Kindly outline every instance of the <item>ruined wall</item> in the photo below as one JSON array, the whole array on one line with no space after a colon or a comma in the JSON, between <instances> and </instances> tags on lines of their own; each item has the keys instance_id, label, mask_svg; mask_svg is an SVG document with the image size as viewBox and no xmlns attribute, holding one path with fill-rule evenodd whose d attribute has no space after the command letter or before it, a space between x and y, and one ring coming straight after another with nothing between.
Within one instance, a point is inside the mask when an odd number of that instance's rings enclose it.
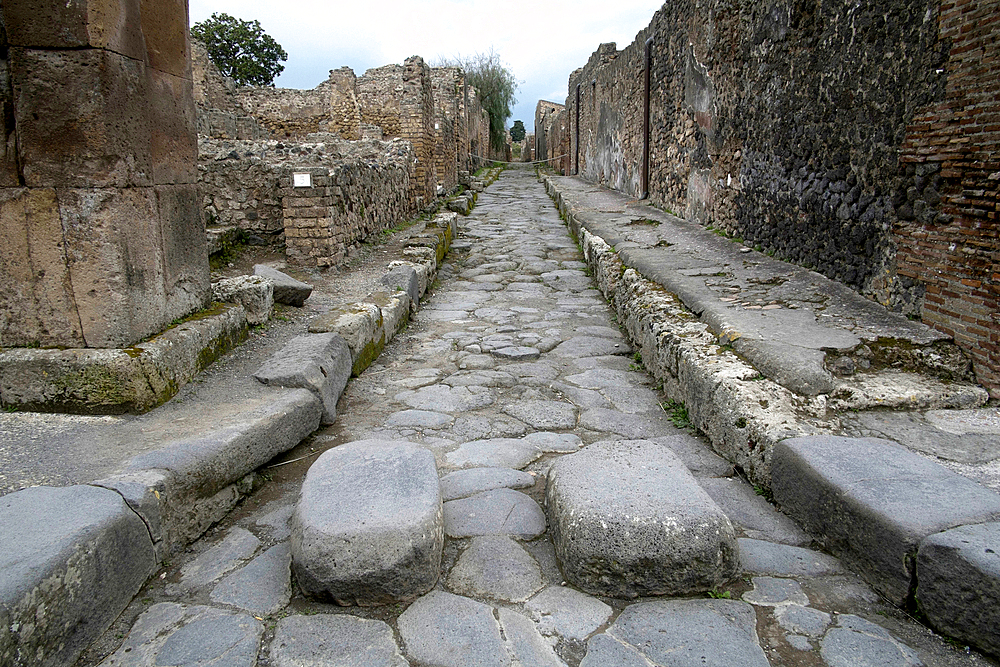
<instances>
[{"instance_id":1,"label":"ruined wall","mask_svg":"<svg viewBox=\"0 0 1000 667\"><path fill-rule=\"evenodd\" d=\"M468 124L465 117L465 79L461 68L431 68L435 115L435 141L434 154L437 185L442 193L452 192L458 184L458 172L467 169Z\"/></svg>"},{"instance_id":2,"label":"ruined wall","mask_svg":"<svg viewBox=\"0 0 1000 667\"><path fill-rule=\"evenodd\" d=\"M572 166L582 176L638 197L642 194L644 83L646 40L652 37L650 77L649 198L656 205L723 230L781 258L814 268L899 311L926 316L929 322L950 332L964 315L952 308L949 326L925 307L924 289L942 281L953 286L983 278L959 276L962 270L940 271L932 259L921 265L906 248L937 242L957 268L963 248L978 244L981 261L996 267L996 252L987 223L990 205L995 216L996 181L988 180L998 145L986 101L996 96L1000 79L989 71L986 48L1000 37L1000 22L982 19L997 14L997 1L969 0L960 5L929 0L893 0L888 3L755 2L744 4L684 1L665 4L627 49L602 44L585 66L570 76L567 104ZM966 229L936 214L956 215L940 208L933 216L935 228L924 231L930 217L924 204L922 220L914 211L925 190L911 191L916 177L933 180L931 159L916 146L922 140L938 146L952 143L970 106L983 109L980 158L968 158L968 146L959 149L970 166L959 174L950 169L954 194L968 215ZM947 91L967 84L982 94L974 99ZM954 60L964 53L975 63L962 70ZM977 323L978 343L996 344ZM899 160L906 141L912 143L911 159ZM913 243L913 232L941 239ZM928 117L923 125L914 117L918 111Z\"/></svg>"},{"instance_id":3,"label":"ruined wall","mask_svg":"<svg viewBox=\"0 0 1000 667\"><path fill-rule=\"evenodd\" d=\"M237 101L235 95L238 88L230 78L223 76L214 63L210 60L206 47L198 40L191 40L191 63L193 83L193 93L196 109L196 125L198 135L224 139L260 139L266 137L266 131Z\"/></svg>"},{"instance_id":4,"label":"ruined wall","mask_svg":"<svg viewBox=\"0 0 1000 667\"><path fill-rule=\"evenodd\" d=\"M126 347L205 305L209 296L209 274L203 222L197 187L197 151L186 3L128 0L112 3L84 0L68 3L49 0L3 0L0 39L0 103L5 150L0 179L0 346Z\"/></svg>"},{"instance_id":5,"label":"ruined wall","mask_svg":"<svg viewBox=\"0 0 1000 667\"><path fill-rule=\"evenodd\" d=\"M563 174L569 174L569 147L568 116L564 105L542 100L537 103L535 115L535 154L537 160L546 160L549 167Z\"/></svg>"},{"instance_id":6,"label":"ruined wall","mask_svg":"<svg viewBox=\"0 0 1000 667\"><path fill-rule=\"evenodd\" d=\"M330 71L328 79L312 89L306 90L265 87L245 87L237 89L235 94L239 105L265 127L270 137L300 139L311 133L324 132L336 133L343 139L356 140L361 138L361 113L355 93L356 74L348 67Z\"/></svg>"}]
</instances>

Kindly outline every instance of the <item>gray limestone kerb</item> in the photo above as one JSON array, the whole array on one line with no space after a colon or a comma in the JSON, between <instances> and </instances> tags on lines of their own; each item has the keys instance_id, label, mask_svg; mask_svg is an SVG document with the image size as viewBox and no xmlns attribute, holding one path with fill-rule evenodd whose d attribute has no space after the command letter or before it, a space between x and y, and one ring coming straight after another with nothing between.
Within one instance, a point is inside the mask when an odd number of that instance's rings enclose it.
<instances>
[{"instance_id":1,"label":"gray limestone kerb","mask_svg":"<svg viewBox=\"0 0 1000 667\"><path fill-rule=\"evenodd\" d=\"M903 604L909 597L913 580L913 560L920 542L929 535L961 525L1000 519L1000 495L890 441L829 436L811 436L780 441L772 452L772 490L779 505L835 553L857 566L863 577L897 604Z\"/></svg>"},{"instance_id":2,"label":"gray limestone kerb","mask_svg":"<svg viewBox=\"0 0 1000 667\"><path fill-rule=\"evenodd\" d=\"M266 385L309 389L323 402L322 424L333 424L336 418L336 406L351 374L352 358L348 345L340 335L332 333L305 334L292 339L279 351L273 355L254 373L254 378Z\"/></svg>"}]
</instances>

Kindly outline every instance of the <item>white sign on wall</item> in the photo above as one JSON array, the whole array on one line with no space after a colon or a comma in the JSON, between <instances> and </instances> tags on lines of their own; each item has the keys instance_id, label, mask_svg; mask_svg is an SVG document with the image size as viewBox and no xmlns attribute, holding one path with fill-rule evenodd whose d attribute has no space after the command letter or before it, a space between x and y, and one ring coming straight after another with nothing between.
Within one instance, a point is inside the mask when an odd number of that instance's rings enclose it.
<instances>
[{"instance_id":1,"label":"white sign on wall","mask_svg":"<svg viewBox=\"0 0 1000 667\"><path fill-rule=\"evenodd\" d=\"M293 187L312 187L311 174L309 173L293 173Z\"/></svg>"}]
</instances>

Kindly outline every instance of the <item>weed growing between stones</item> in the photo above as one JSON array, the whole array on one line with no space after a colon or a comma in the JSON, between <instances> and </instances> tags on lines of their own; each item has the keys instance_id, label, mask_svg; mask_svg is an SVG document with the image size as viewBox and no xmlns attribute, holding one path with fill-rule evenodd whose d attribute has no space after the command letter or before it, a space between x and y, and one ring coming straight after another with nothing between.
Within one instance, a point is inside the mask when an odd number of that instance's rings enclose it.
<instances>
[{"instance_id":1,"label":"weed growing between stones","mask_svg":"<svg viewBox=\"0 0 1000 667\"><path fill-rule=\"evenodd\" d=\"M717 588L707 592L708 597L714 599L732 599L732 595L731 591L725 590L721 590Z\"/></svg>"},{"instance_id":2,"label":"weed growing between stones","mask_svg":"<svg viewBox=\"0 0 1000 667\"><path fill-rule=\"evenodd\" d=\"M694 428L693 424L690 419L686 406L681 402L670 400L659 405L668 416L669 419L674 426L680 429L691 430Z\"/></svg>"}]
</instances>

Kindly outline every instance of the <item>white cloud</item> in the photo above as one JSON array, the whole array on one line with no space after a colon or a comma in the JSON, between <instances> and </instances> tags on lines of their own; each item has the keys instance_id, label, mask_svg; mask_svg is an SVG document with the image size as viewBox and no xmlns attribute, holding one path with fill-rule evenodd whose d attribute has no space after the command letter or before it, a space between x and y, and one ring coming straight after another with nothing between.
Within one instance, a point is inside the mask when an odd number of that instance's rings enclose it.
<instances>
[{"instance_id":1,"label":"white cloud","mask_svg":"<svg viewBox=\"0 0 1000 667\"><path fill-rule=\"evenodd\" d=\"M568 77L573 70L585 64L592 52L603 42L615 41L620 50L632 42L637 32L646 26L661 3L653 0L619 0L610 7L606 1L548 2L513 0L501 3L484 0L432 0L424 2L403 2L384 0L363 0L359 2L332 2L328 0L190 0L190 23L206 19L214 12L227 13L242 19L260 21L263 30L276 39L290 55L275 85L293 88L311 88L327 78L329 70L348 65L360 75L369 68L400 62L413 55L420 55L429 61L458 54L468 55L493 49L507 62L521 85L512 120L522 119L531 132L537 99L564 102Z\"/></svg>"}]
</instances>

